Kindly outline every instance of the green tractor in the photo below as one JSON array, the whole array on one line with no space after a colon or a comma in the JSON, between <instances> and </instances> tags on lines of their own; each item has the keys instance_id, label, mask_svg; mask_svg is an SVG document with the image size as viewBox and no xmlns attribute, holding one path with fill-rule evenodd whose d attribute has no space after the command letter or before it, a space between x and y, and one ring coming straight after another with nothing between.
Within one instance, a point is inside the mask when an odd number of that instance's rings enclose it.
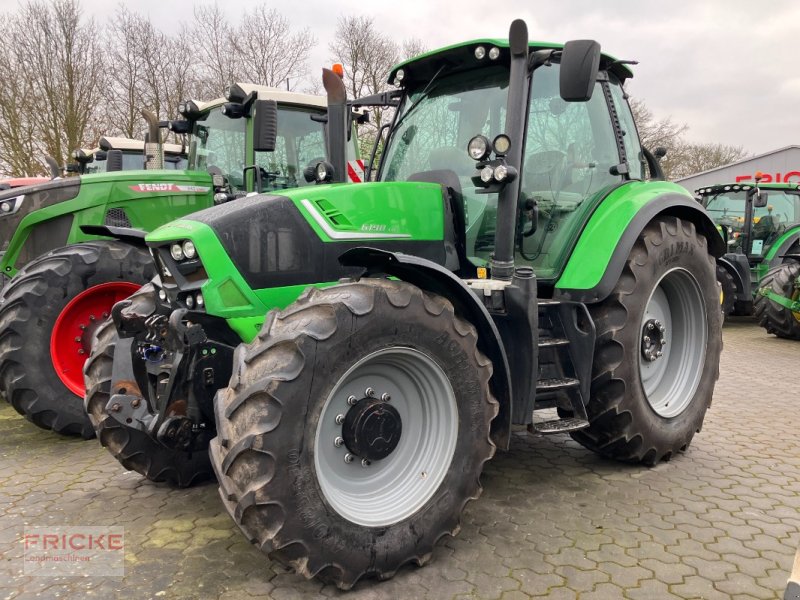
<instances>
[{"instance_id":1,"label":"green tractor","mask_svg":"<svg viewBox=\"0 0 800 600\"><path fill-rule=\"evenodd\" d=\"M180 107L185 120L166 123L173 131L190 136L187 170L163 170L158 144L150 144L147 152L148 170L107 172L57 180L23 190L0 193L0 235L3 241L0 269L6 281L0 308L0 387L14 407L35 424L62 433L94 437L94 431L82 407L84 393L82 368L88 354L91 335L117 301L126 298L154 276L153 261L147 249L112 237L119 227L149 231L176 218L254 192L308 185L301 172L307 162L325 157L325 98L242 84L231 87L228 98L204 104L188 102ZM158 124L151 116L151 139L158 139ZM124 165L124 159L108 149L106 162L113 159Z\"/></svg>"},{"instance_id":2,"label":"green tractor","mask_svg":"<svg viewBox=\"0 0 800 600\"><path fill-rule=\"evenodd\" d=\"M75 162L66 167L68 172L84 175L102 173L121 170L142 170L146 168L145 142L129 138L105 136L100 138L97 149L80 149L73 152L72 158ZM186 170L188 162L185 145L165 142L162 146L164 160L163 169L172 170ZM109 152L111 157L109 161Z\"/></svg>"},{"instance_id":3,"label":"green tractor","mask_svg":"<svg viewBox=\"0 0 800 600\"><path fill-rule=\"evenodd\" d=\"M621 461L653 465L685 451L702 424L717 378L721 344L721 315L714 266L724 247L711 219L687 191L669 182L645 180L645 168L658 173L657 161L641 147L622 83L632 76L626 63L601 53L597 42L530 43L524 21L513 21L508 40L481 39L423 54L391 69L393 91L353 101L356 106L389 105L397 109L374 181L355 186L332 184L256 196L199 212L160 228L145 237L157 265L154 281L112 309L112 319L99 326L87 365L85 406L101 442L123 466L152 480L187 485L216 474L224 506L249 539L269 556L307 577L318 576L346 590L362 577L390 578L405 563L425 564L440 537L456 534L465 504L481 495L480 472L497 448L508 450L513 425L537 434L568 433L590 450ZM326 71L329 126L344 131L345 92L340 80ZM343 171L343 151L330 148L330 159L309 172L322 182Z\"/></svg>"},{"instance_id":4,"label":"green tractor","mask_svg":"<svg viewBox=\"0 0 800 600\"><path fill-rule=\"evenodd\" d=\"M746 182L716 185L699 189L695 192L717 226L726 247L726 253L717 261L717 276L722 289L722 306L724 315L751 315L757 312L760 316L765 310L755 308L761 296L756 293L770 270L777 269L793 255L800 254L800 183L761 183L757 174L755 183Z\"/></svg>"}]
</instances>

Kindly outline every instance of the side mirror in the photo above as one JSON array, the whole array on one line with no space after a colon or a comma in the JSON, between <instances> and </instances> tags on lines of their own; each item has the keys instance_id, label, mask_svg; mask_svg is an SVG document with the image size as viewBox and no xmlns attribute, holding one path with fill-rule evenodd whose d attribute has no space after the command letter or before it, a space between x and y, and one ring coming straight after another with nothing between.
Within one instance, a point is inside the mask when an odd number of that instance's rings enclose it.
<instances>
[{"instance_id":1,"label":"side mirror","mask_svg":"<svg viewBox=\"0 0 800 600\"><path fill-rule=\"evenodd\" d=\"M103 161L107 160L107 151L105 150L99 150L94 153L94 160L97 161Z\"/></svg>"},{"instance_id":2,"label":"side mirror","mask_svg":"<svg viewBox=\"0 0 800 600\"><path fill-rule=\"evenodd\" d=\"M276 100L256 100L255 105L254 128L254 151L259 152L274 152L277 138L278 116L278 112Z\"/></svg>"},{"instance_id":3,"label":"side mirror","mask_svg":"<svg viewBox=\"0 0 800 600\"><path fill-rule=\"evenodd\" d=\"M754 206L760 208L766 207L768 203L768 194L764 192L757 188L755 192L753 203Z\"/></svg>"},{"instance_id":4,"label":"side mirror","mask_svg":"<svg viewBox=\"0 0 800 600\"><path fill-rule=\"evenodd\" d=\"M122 150L118 149L112 149L107 151L107 155L106 159L107 163L106 172L123 171L123 154Z\"/></svg>"},{"instance_id":5,"label":"side mirror","mask_svg":"<svg viewBox=\"0 0 800 600\"><path fill-rule=\"evenodd\" d=\"M560 82L560 97L567 102L585 102L591 99L599 70L600 56L600 44L593 40L574 40L566 42L561 55Z\"/></svg>"},{"instance_id":6,"label":"side mirror","mask_svg":"<svg viewBox=\"0 0 800 600\"><path fill-rule=\"evenodd\" d=\"M656 158L660 160L661 159L667 155L667 149L664 147L660 146L655 148L654 154Z\"/></svg>"}]
</instances>

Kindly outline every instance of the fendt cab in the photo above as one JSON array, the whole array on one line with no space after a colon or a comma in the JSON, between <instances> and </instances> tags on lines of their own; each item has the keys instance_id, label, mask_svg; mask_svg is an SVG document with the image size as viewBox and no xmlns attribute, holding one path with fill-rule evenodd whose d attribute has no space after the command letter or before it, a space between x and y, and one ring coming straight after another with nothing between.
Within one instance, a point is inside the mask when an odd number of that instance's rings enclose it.
<instances>
[{"instance_id":1,"label":"fendt cab","mask_svg":"<svg viewBox=\"0 0 800 600\"><path fill-rule=\"evenodd\" d=\"M760 183L760 177L757 173L755 183L746 182L716 185L699 189L695 192L717 226L726 247L725 253L717 262L717 276L722 288L723 298L723 312L727 315L752 315L756 310L754 302L758 303L760 296L756 293L768 271L792 259L786 255L800 254L800 183Z\"/></svg>"},{"instance_id":2,"label":"fendt cab","mask_svg":"<svg viewBox=\"0 0 800 600\"><path fill-rule=\"evenodd\" d=\"M150 170L160 159L157 143L148 148L148 170L109 172L60 180L25 189L22 194L0 193L0 230L5 246L0 269L11 282L6 285L0 310L0 386L14 407L37 425L63 433L94 437L94 431L83 409L83 364L88 354L91 335L116 301L129 296L154 275L153 259L141 243L142 233L112 241L109 236L120 227L147 231L176 218L252 192L274 190L308 184L300 173L309 161L325 158L325 98L242 84L233 85L227 98L201 105L189 101L182 106L183 120L168 123L173 131L190 134L187 170ZM158 139L158 124L151 115L151 139Z\"/></svg>"},{"instance_id":3,"label":"fendt cab","mask_svg":"<svg viewBox=\"0 0 800 600\"><path fill-rule=\"evenodd\" d=\"M73 152L72 157L75 163L67 166L67 171L83 175L123 170L141 170L146 169L147 156L144 141L121 137L105 136L100 138L97 148L88 150L80 149ZM189 159L184 145L165 142L162 146L163 156L163 169L172 170L186 170ZM114 150L119 150L119 155L115 156ZM109 152L111 152L111 159L109 162Z\"/></svg>"},{"instance_id":4,"label":"fendt cab","mask_svg":"<svg viewBox=\"0 0 800 600\"><path fill-rule=\"evenodd\" d=\"M248 538L263 551L307 577L319 576L347 589L363 576L389 578L405 563L425 564L439 538L457 533L464 504L479 496L481 469L497 448L508 449L513 424L537 433L569 432L588 449L619 460L651 465L683 452L701 426L717 378L721 341L721 315L713 264L724 247L711 219L684 189L668 182L644 180L645 158L655 173L655 159L641 148L622 83L632 75L626 63L601 53L597 42L529 43L524 21L513 22L508 40L485 39L462 43L416 57L391 69L392 92L352 102L356 105L386 104L398 107L374 182L356 186L325 185L256 196L193 214L146 236L157 266L153 283L114 307L111 320L100 326L86 368L86 407L101 442L126 467L154 480L186 485L216 473L224 506ZM329 127L343 128L344 87L328 71ZM331 149L331 162L312 171L320 180L342 171L342 152ZM559 413L542 421L540 408Z\"/></svg>"}]
</instances>

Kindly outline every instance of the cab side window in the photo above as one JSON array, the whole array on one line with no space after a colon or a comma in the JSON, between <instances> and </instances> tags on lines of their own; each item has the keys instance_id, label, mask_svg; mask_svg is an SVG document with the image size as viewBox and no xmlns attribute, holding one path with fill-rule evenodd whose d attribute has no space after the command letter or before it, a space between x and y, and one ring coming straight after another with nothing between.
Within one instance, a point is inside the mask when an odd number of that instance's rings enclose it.
<instances>
[{"instance_id":1,"label":"cab side window","mask_svg":"<svg viewBox=\"0 0 800 600\"><path fill-rule=\"evenodd\" d=\"M631 179L643 179L644 167L644 159L638 134L632 112L621 85L612 77L611 83L609 84L614 105L620 121L620 125L624 135L625 152L629 170L629 175Z\"/></svg>"}]
</instances>

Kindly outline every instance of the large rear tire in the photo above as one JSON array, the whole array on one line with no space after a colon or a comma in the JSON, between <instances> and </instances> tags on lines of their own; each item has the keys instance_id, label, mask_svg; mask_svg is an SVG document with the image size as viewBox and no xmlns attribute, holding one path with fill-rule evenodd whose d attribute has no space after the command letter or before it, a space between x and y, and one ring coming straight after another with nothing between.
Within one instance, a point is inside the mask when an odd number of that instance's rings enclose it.
<instances>
[{"instance_id":1,"label":"large rear tire","mask_svg":"<svg viewBox=\"0 0 800 600\"><path fill-rule=\"evenodd\" d=\"M99 241L76 244L55 250L28 264L5 288L0 313L0 386L15 409L36 425L59 433L93 437L94 431L83 409L83 364L88 356L92 337L99 324L108 317L113 304L135 292L154 275L153 260L145 250L115 241Z\"/></svg>"},{"instance_id":2,"label":"large rear tire","mask_svg":"<svg viewBox=\"0 0 800 600\"><path fill-rule=\"evenodd\" d=\"M767 332L782 338L800 340L800 312L793 312L758 293L754 300L754 311L760 325L765 328ZM800 296L800 291L795 287L795 283L800 275L800 262L788 261L769 270L760 283L761 288L768 288L774 293L791 300L797 300Z\"/></svg>"},{"instance_id":3,"label":"large rear tire","mask_svg":"<svg viewBox=\"0 0 800 600\"><path fill-rule=\"evenodd\" d=\"M587 406L590 426L572 434L573 438L586 447L602 455L622 461L654 465L686 450L696 432L700 431L719 373L719 359L722 345L719 295L715 274L715 261L708 251L706 239L697 233L693 224L674 217L654 219L641 233L628 258L619 281L607 299L590 308L597 330L590 401Z\"/></svg>"},{"instance_id":4,"label":"large rear tire","mask_svg":"<svg viewBox=\"0 0 800 600\"><path fill-rule=\"evenodd\" d=\"M111 320L107 320L97 330L90 357L86 362L85 369L86 394L85 401L85 410L101 444L128 470L136 471L151 481L166 482L179 487L185 487L214 477L206 450L187 452L167 448L141 431L124 425L109 415L105 407L109 402L114 357L118 335ZM128 300L133 303L140 301L151 302L146 297L155 293L152 285L148 284Z\"/></svg>"},{"instance_id":5,"label":"large rear tire","mask_svg":"<svg viewBox=\"0 0 800 600\"><path fill-rule=\"evenodd\" d=\"M489 391L492 363L477 350L477 329L454 314L451 302L400 281L366 279L321 290L311 288L286 310L270 312L258 338L237 350L230 387L219 391L215 400L218 435L211 443L212 462L220 482L220 494L229 513L250 540L271 557L309 578L317 576L347 590L365 575L387 580L405 563L425 564L440 537L457 534L464 505L481 494L479 478L484 463L495 453L488 431L498 405Z\"/></svg>"}]
</instances>

